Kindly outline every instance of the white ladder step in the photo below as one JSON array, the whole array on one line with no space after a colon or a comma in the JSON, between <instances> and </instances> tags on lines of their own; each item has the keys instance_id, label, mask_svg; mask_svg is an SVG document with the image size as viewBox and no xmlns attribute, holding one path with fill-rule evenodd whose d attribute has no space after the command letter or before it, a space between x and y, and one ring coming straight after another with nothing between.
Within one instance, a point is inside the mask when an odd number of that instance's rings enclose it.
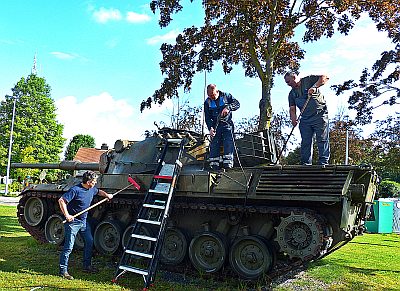
<instances>
[{"instance_id":1,"label":"white ladder step","mask_svg":"<svg viewBox=\"0 0 400 291\"><path fill-rule=\"evenodd\" d=\"M125 270L131 272L146 276L148 275L148 271L146 270L141 269L133 267L122 265L118 267L120 268L119 269Z\"/></svg>"},{"instance_id":2,"label":"white ladder step","mask_svg":"<svg viewBox=\"0 0 400 291\"><path fill-rule=\"evenodd\" d=\"M172 176L174 172L175 166L174 164L164 164L161 169L158 175L161 176Z\"/></svg>"},{"instance_id":3,"label":"white ladder step","mask_svg":"<svg viewBox=\"0 0 400 291\"><path fill-rule=\"evenodd\" d=\"M131 250L125 250L125 254L126 253L142 257L148 258L152 259L150 258L153 258L153 255L151 254L149 254L138 252Z\"/></svg>"},{"instance_id":4,"label":"white ladder step","mask_svg":"<svg viewBox=\"0 0 400 291\"><path fill-rule=\"evenodd\" d=\"M183 139L167 139L168 143L176 143L180 144L182 140Z\"/></svg>"},{"instance_id":5,"label":"white ladder step","mask_svg":"<svg viewBox=\"0 0 400 291\"><path fill-rule=\"evenodd\" d=\"M157 241L157 238L147 236L143 235L132 234L131 237L135 238L140 239L151 241L155 241L153 242Z\"/></svg>"},{"instance_id":6,"label":"white ladder step","mask_svg":"<svg viewBox=\"0 0 400 291\"><path fill-rule=\"evenodd\" d=\"M137 219L137 222L145 223L150 224L157 225L161 225L161 222L152 220L141 219Z\"/></svg>"},{"instance_id":7,"label":"white ladder step","mask_svg":"<svg viewBox=\"0 0 400 291\"><path fill-rule=\"evenodd\" d=\"M171 184L169 183L157 183L154 189L149 189L149 192L153 193L168 194L170 190L171 186Z\"/></svg>"},{"instance_id":8,"label":"white ladder step","mask_svg":"<svg viewBox=\"0 0 400 291\"><path fill-rule=\"evenodd\" d=\"M147 204L143 204L143 207L157 209L165 209L165 206L161 205Z\"/></svg>"}]
</instances>

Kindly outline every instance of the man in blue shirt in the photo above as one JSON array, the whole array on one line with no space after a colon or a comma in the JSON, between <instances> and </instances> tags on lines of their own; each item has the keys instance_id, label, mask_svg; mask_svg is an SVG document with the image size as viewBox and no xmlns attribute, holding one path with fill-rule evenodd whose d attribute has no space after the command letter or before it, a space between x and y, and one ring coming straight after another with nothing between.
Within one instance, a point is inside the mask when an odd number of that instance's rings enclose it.
<instances>
[{"instance_id":1,"label":"man in blue shirt","mask_svg":"<svg viewBox=\"0 0 400 291\"><path fill-rule=\"evenodd\" d=\"M231 94L219 91L214 83L207 86L207 93L208 97L204 104L205 120L212 139L210 147L210 155L209 159L210 163L210 168L213 170L219 170L220 168L219 164L220 160L220 147L222 143L224 149L223 162L223 168L228 169L233 167L233 153L234 149L233 130L232 111L237 110L240 106L240 104Z\"/></svg>"},{"instance_id":2,"label":"man in blue shirt","mask_svg":"<svg viewBox=\"0 0 400 291\"><path fill-rule=\"evenodd\" d=\"M325 75L311 75L300 79L295 73L287 72L284 77L286 84L292 88L288 96L290 109L289 110L291 121L293 126L297 125L296 105L301 110L303 110L300 121L299 128L302 140L301 143L301 163L305 165L312 165L312 138L315 133L319 155L318 163L322 165L327 165L330 157L329 132L329 123L327 106L323 95L318 88L322 86L329 80L329 77ZM310 94L311 96L308 103L304 109L304 106Z\"/></svg>"},{"instance_id":3,"label":"man in blue shirt","mask_svg":"<svg viewBox=\"0 0 400 291\"><path fill-rule=\"evenodd\" d=\"M89 207L95 195L99 195L112 200L113 195L106 192L95 187L97 180L97 174L92 171L87 171L83 174L82 183L74 186L58 200L60 208L64 215L67 222L66 222L64 227L65 231L65 238L63 251L60 255L60 275L64 278L71 280L74 278L68 273L68 264L69 258L74 246L76 235L80 232L84 240L83 267L84 272L94 273L99 271L91 265L93 242L93 237L91 232L90 225L87 221L88 211L74 218L73 216Z\"/></svg>"}]
</instances>

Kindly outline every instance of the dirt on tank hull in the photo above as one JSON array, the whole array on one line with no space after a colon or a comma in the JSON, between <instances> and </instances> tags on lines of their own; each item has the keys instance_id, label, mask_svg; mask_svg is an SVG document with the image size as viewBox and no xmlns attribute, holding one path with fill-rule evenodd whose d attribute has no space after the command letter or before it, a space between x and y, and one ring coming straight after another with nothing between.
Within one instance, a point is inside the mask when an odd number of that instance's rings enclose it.
<instances>
[{"instance_id":1,"label":"dirt on tank hull","mask_svg":"<svg viewBox=\"0 0 400 291\"><path fill-rule=\"evenodd\" d=\"M132 176L142 187L140 191L127 189L110 201L90 211L89 215L94 227L94 240L96 249L103 254L119 254L126 245L146 192L149 188L161 149L164 138L185 138L187 142L181 162L183 166L179 176L160 259L162 264L173 266L190 264L200 272L213 273L229 269L246 279L256 279L261 276L298 263L317 259L335 250L364 231L364 221L374 198L377 182L377 175L370 167L354 166L289 166L275 165L276 153L273 137L268 131L242 135L236 142L239 157L233 169L221 173L210 172L207 167L208 141L201 136L192 132L163 129L156 135L139 142L117 141L113 149L103 155L99 164L75 163L70 169L98 168L100 172L97 187L111 193L126 186L128 177ZM63 243L63 217L57 202L58 198L75 184L79 183L79 179L72 177L61 184L34 185L24 190L18 208L18 218L22 226L40 242ZM151 242L139 241L136 250L145 252L151 249ZM147 226L140 230L146 235L152 234L157 230ZM150 219L156 219L161 212L154 209L148 213ZM35 165L14 164L13 167L31 167ZM83 243L78 237L76 244L80 248ZM66 168L60 164L53 167ZM46 168L50 165L34 166Z\"/></svg>"}]
</instances>

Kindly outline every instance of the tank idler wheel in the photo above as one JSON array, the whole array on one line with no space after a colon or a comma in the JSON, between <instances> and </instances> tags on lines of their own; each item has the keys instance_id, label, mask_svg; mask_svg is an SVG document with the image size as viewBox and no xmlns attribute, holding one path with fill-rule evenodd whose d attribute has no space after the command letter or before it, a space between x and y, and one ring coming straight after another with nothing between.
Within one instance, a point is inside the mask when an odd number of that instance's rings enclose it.
<instances>
[{"instance_id":1,"label":"tank idler wheel","mask_svg":"<svg viewBox=\"0 0 400 291\"><path fill-rule=\"evenodd\" d=\"M50 243L59 245L63 243L65 237L64 224L62 223L63 219L62 216L58 215L59 214L54 214L47 219L45 226L45 234L46 240Z\"/></svg>"},{"instance_id":2,"label":"tank idler wheel","mask_svg":"<svg viewBox=\"0 0 400 291\"><path fill-rule=\"evenodd\" d=\"M37 226L43 223L45 223L47 216L48 209L47 205L45 201L37 197L30 197L26 202L24 206L24 216L27 223L31 226Z\"/></svg>"},{"instance_id":3,"label":"tank idler wheel","mask_svg":"<svg viewBox=\"0 0 400 291\"><path fill-rule=\"evenodd\" d=\"M292 258L299 258L302 260L308 260L319 256L323 249L324 242L323 233L323 228L320 222L313 216L304 212L301 214L295 214L292 212L289 216L281 219L281 223L276 227L277 233L276 241L277 241L282 251L286 253Z\"/></svg>"},{"instance_id":4,"label":"tank idler wheel","mask_svg":"<svg viewBox=\"0 0 400 291\"><path fill-rule=\"evenodd\" d=\"M94 243L95 247L100 253L105 254L114 254L118 250L121 240L121 235L122 233L121 228L118 222L114 220L108 220L99 223L96 228L94 234Z\"/></svg>"},{"instance_id":5,"label":"tank idler wheel","mask_svg":"<svg viewBox=\"0 0 400 291\"><path fill-rule=\"evenodd\" d=\"M189 248L189 256L191 261L193 265L197 270L201 272L212 273L216 272L221 269L224 264L226 259L227 249L225 239L223 236L217 233L207 231L199 234L194 237L191 242Z\"/></svg>"},{"instance_id":6,"label":"tank idler wheel","mask_svg":"<svg viewBox=\"0 0 400 291\"><path fill-rule=\"evenodd\" d=\"M135 246L131 247L134 251L142 253L149 253L151 250L152 245L150 241L140 239L136 239ZM128 247L129 240L131 237L134 225L129 225L124 232L122 240L122 244L124 249ZM153 232L148 228L144 226L141 226L139 234L151 237L153 236Z\"/></svg>"},{"instance_id":7,"label":"tank idler wheel","mask_svg":"<svg viewBox=\"0 0 400 291\"><path fill-rule=\"evenodd\" d=\"M258 278L263 274L268 272L272 269L274 262L274 257L273 253L272 248L268 247L266 243L260 238L253 236L244 236L235 240L233 244L230 249L229 258L231 267L241 278L253 280Z\"/></svg>"},{"instance_id":8,"label":"tank idler wheel","mask_svg":"<svg viewBox=\"0 0 400 291\"><path fill-rule=\"evenodd\" d=\"M187 238L183 232L177 228L168 228L165 234L163 245L161 252L160 259L163 264L170 265L177 265L181 263L184 259L186 257L188 244Z\"/></svg>"}]
</instances>

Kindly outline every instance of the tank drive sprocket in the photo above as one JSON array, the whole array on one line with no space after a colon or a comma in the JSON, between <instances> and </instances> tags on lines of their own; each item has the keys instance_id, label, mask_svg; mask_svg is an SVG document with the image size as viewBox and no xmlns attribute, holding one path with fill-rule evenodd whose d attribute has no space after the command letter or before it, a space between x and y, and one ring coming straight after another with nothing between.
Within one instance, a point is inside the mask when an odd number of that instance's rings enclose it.
<instances>
[{"instance_id":1,"label":"tank drive sprocket","mask_svg":"<svg viewBox=\"0 0 400 291\"><path fill-rule=\"evenodd\" d=\"M324 250L324 238L322 222L317 219L314 215L305 212L297 213L292 212L289 216L282 218L280 224L276 227L277 235L276 240L280 247L281 251L289 255L290 258L299 258L303 260L309 260L320 255Z\"/></svg>"}]
</instances>

